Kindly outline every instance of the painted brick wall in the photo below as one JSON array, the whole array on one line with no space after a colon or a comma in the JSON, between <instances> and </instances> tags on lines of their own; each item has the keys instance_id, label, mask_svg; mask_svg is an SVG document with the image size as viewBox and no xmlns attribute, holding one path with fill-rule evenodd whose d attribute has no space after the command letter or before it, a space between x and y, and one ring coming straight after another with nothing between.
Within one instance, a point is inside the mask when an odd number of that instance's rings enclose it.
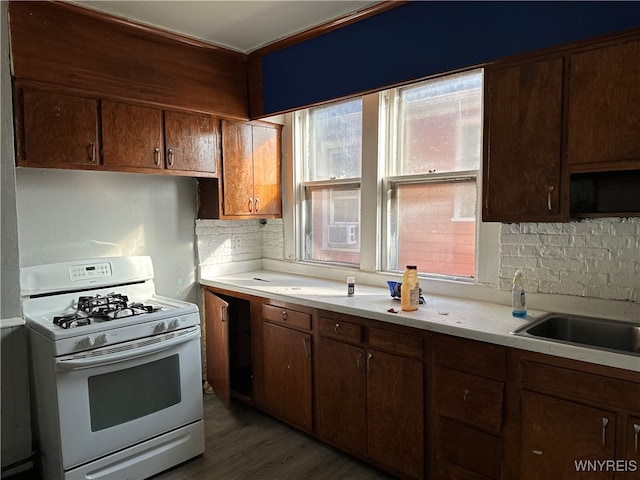
<instances>
[{"instance_id":1,"label":"painted brick wall","mask_svg":"<svg viewBox=\"0 0 640 480\"><path fill-rule=\"evenodd\" d=\"M616 300L627 300L640 302L640 218L622 219L607 218L565 223L542 223L502 224L500 239L500 289L510 289L513 276L517 268L521 269L525 278L527 291L543 293L571 295Z\"/></svg>"},{"instance_id":2,"label":"painted brick wall","mask_svg":"<svg viewBox=\"0 0 640 480\"><path fill-rule=\"evenodd\" d=\"M218 220L196 220L196 229L198 264L202 266L209 265L215 265L266 258L283 260L283 228L281 219L275 220L268 220L266 225L261 225L258 220L236 220L232 221Z\"/></svg>"},{"instance_id":3,"label":"painted brick wall","mask_svg":"<svg viewBox=\"0 0 640 480\"><path fill-rule=\"evenodd\" d=\"M625 219L605 218L566 223L541 223L503 224L501 228L500 247L499 290L510 290L513 275L518 267L524 272L527 292L569 295L615 300L625 300L640 302L640 218ZM199 261L200 265L220 264L262 258L283 260L283 220L270 220L263 227L256 220L238 221L224 221L196 220L196 227ZM232 245L234 235L242 235L240 248L234 249Z\"/></svg>"}]
</instances>

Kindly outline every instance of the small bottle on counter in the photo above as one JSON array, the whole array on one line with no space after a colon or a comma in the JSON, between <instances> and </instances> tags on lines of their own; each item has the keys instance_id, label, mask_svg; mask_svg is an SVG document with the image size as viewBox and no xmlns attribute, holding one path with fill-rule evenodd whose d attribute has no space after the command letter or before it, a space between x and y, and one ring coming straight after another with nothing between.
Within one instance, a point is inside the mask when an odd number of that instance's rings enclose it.
<instances>
[{"instance_id":1,"label":"small bottle on counter","mask_svg":"<svg viewBox=\"0 0 640 480\"><path fill-rule=\"evenodd\" d=\"M352 297L355 293L355 278L353 277L347 277L347 295Z\"/></svg>"},{"instance_id":2,"label":"small bottle on counter","mask_svg":"<svg viewBox=\"0 0 640 480\"><path fill-rule=\"evenodd\" d=\"M419 292L420 290L417 270L417 266L412 265L408 265L403 275L403 281L401 287L401 309L404 311L413 311L418 309L419 301Z\"/></svg>"},{"instance_id":3,"label":"small bottle on counter","mask_svg":"<svg viewBox=\"0 0 640 480\"><path fill-rule=\"evenodd\" d=\"M525 292L524 285L524 281L521 270L517 270L514 275L512 289L512 316L519 318L526 318L527 314Z\"/></svg>"}]
</instances>

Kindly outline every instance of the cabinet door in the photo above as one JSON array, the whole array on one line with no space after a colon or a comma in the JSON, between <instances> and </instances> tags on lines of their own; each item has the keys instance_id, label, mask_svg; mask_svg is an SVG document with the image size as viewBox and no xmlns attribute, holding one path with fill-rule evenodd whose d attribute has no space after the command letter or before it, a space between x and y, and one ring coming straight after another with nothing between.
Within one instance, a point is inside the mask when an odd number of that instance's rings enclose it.
<instances>
[{"instance_id":1,"label":"cabinet door","mask_svg":"<svg viewBox=\"0 0 640 480\"><path fill-rule=\"evenodd\" d=\"M640 61L640 39L575 54L570 58L568 141L568 163L573 171L590 170L584 165L593 164L604 164L600 169L640 169Z\"/></svg>"},{"instance_id":2,"label":"cabinet door","mask_svg":"<svg viewBox=\"0 0 640 480\"><path fill-rule=\"evenodd\" d=\"M543 478L566 479L581 478L580 469L590 468L588 478L592 479L613 479L614 473L605 469L593 471L593 462L597 460L603 461L615 459L616 415L610 412L531 392L525 390L522 397L520 480L537 480Z\"/></svg>"},{"instance_id":3,"label":"cabinet door","mask_svg":"<svg viewBox=\"0 0 640 480\"><path fill-rule=\"evenodd\" d=\"M222 129L223 195L223 215L251 215L254 209L252 139L252 125L222 120Z\"/></svg>"},{"instance_id":4,"label":"cabinet door","mask_svg":"<svg viewBox=\"0 0 640 480\"><path fill-rule=\"evenodd\" d=\"M483 220L512 222L562 220L566 215L560 205L562 142L562 114L563 58L556 58L515 67L487 71L485 105L485 151L483 163Z\"/></svg>"},{"instance_id":5,"label":"cabinet door","mask_svg":"<svg viewBox=\"0 0 640 480\"><path fill-rule=\"evenodd\" d=\"M367 386L368 451L371 458L384 464L411 478L422 478L424 469L424 416L423 363L419 360L410 359L368 348L366 354Z\"/></svg>"},{"instance_id":6,"label":"cabinet door","mask_svg":"<svg viewBox=\"0 0 640 480\"><path fill-rule=\"evenodd\" d=\"M167 169L208 174L215 174L217 158L216 153L216 119L209 115L202 115L165 111L164 115L165 125L166 163Z\"/></svg>"},{"instance_id":7,"label":"cabinet door","mask_svg":"<svg viewBox=\"0 0 640 480\"><path fill-rule=\"evenodd\" d=\"M311 335L269 323L263 323L263 343L264 393L265 407L279 417L305 430L311 430L312 422Z\"/></svg>"},{"instance_id":8,"label":"cabinet door","mask_svg":"<svg viewBox=\"0 0 640 480\"><path fill-rule=\"evenodd\" d=\"M206 378L213 389L226 406L230 406L230 380L229 347L228 303L209 291L205 290L204 295L205 319L206 363Z\"/></svg>"},{"instance_id":9,"label":"cabinet door","mask_svg":"<svg viewBox=\"0 0 640 480\"><path fill-rule=\"evenodd\" d=\"M271 127L254 125L252 139L254 170L254 212L258 215L275 215L280 216L282 211L281 202L281 154L280 127Z\"/></svg>"},{"instance_id":10,"label":"cabinet door","mask_svg":"<svg viewBox=\"0 0 640 480\"><path fill-rule=\"evenodd\" d=\"M363 348L324 338L319 338L315 358L316 366L316 419L319 438L350 452L365 456L367 451L366 402L365 352Z\"/></svg>"},{"instance_id":11,"label":"cabinet door","mask_svg":"<svg viewBox=\"0 0 640 480\"><path fill-rule=\"evenodd\" d=\"M17 158L19 165L34 164L67 165L65 164L94 165L99 164L98 104L96 100L25 88L22 92L23 107L24 139L23 148L18 147Z\"/></svg>"},{"instance_id":12,"label":"cabinet door","mask_svg":"<svg viewBox=\"0 0 640 480\"><path fill-rule=\"evenodd\" d=\"M102 101L103 143L103 161L105 166L129 167L142 170L159 170L164 168L163 139L163 119L162 110L129 104L107 101Z\"/></svg>"}]
</instances>

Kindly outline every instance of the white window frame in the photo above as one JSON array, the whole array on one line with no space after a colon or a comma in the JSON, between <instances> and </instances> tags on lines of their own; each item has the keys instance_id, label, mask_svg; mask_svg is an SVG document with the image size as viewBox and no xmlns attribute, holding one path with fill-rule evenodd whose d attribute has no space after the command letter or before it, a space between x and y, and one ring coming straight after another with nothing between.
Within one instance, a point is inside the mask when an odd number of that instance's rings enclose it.
<instances>
[{"instance_id":1,"label":"white window frame","mask_svg":"<svg viewBox=\"0 0 640 480\"><path fill-rule=\"evenodd\" d=\"M363 95L363 115L362 176L360 180L361 203L362 207L360 228L361 244L359 271L371 279L379 277L381 282L393 275L382 268L382 258L387 246L383 241L382 229L385 224L387 185L384 180L398 180L387 173L386 162L389 146L378 139L384 139L390 119L384 115L390 111L385 104L385 92ZM301 260L303 235L301 219L304 191L300 183L299 159L305 139L298 143L295 137L300 135L296 112L285 114L284 143L285 157L289 159L285 167L285 178L283 222L284 226L284 259L298 265L295 271L332 278L342 278L341 265L326 265L319 269L317 264ZM455 283L498 285L500 223L487 223L481 221L482 176L480 167L476 174L477 201L476 210L476 274L473 280L449 277L443 287L444 292L455 293Z\"/></svg>"}]
</instances>

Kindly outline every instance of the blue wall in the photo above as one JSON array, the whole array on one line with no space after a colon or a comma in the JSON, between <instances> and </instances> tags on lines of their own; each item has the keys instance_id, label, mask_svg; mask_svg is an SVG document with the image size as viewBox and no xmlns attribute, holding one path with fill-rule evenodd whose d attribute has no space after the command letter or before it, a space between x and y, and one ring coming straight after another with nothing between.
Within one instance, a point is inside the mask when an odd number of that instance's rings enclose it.
<instances>
[{"instance_id":1,"label":"blue wall","mask_svg":"<svg viewBox=\"0 0 640 480\"><path fill-rule=\"evenodd\" d=\"M587 1L553 2L415 1L267 55L263 57L263 82L264 114L271 114L412 80L444 72L475 65L507 56L633 28L640 27L640 1L617 2Z\"/></svg>"}]
</instances>

